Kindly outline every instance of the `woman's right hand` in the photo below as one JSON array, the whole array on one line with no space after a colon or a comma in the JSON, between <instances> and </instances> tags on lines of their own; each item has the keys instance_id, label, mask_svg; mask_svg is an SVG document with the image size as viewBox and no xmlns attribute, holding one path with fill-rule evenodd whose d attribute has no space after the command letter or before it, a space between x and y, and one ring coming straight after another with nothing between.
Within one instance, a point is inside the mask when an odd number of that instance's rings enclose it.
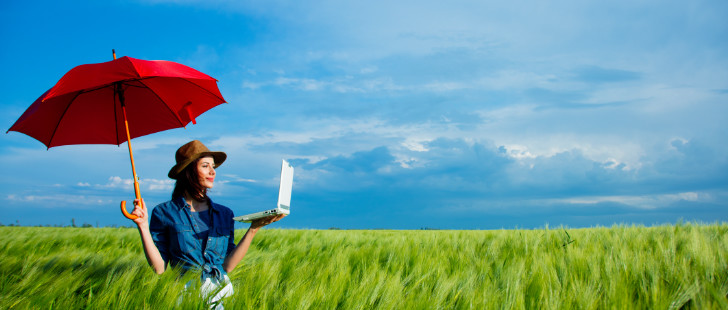
<instances>
[{"instance_id":1,"label":"woman's right hand","mask_svg":"<svg viewBox=\"0 0 728 310\"><path fill-rule=\"evenodd\" d=\"M251 223L251 227L250 228L254 229L258 229L265 226L278 221L287 215L285 214L281 214L277 215L273 215L263 218L255 220Z\"/></svg>"},{"instance_id":2,"label":"woman's right hand","mask_svg":"<svg viewBox=\"0 0 728 310\"><path fill-rule=\"evenodd\" d=\"M134 203L134 210L130 213L133 215L137 216L137 218L133 220L141 229L143 225L146 228L148 228L148 221L147 217L148 213L143 199L142 197L141 204L140 203L139 199L135 199L133 203Z\"/></svg>"}]
</instances>

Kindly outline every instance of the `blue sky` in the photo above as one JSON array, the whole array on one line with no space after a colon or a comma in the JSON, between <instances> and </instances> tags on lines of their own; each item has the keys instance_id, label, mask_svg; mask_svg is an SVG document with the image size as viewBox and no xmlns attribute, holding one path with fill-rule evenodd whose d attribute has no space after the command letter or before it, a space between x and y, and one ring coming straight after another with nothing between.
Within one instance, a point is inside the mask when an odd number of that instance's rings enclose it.
<instances>
[{"instance_id":1,"label":"blue sky","mask_svg":"<svg viewBox=\"0 0 728 310\"><path fill-rule=\"evenodd\" d=\"M109 61L113 47L119 56L181 62L217 78L227 103L198 116L196 124L131 140L144 199L151 205L168 200L173 182L166 177L176 148L193 138L228 154L210 197L241 214L274 205L281 157L289 160L296 169L291 216L273 226L286 228L417 229L421 228L464 229L534 228L548 226L587 227L620 223L649 225L682 221L728 221L728 4L724 1L555 1L543 2L459 1L159 1L75 1L68 5L53 1L6 1L0 4L0 62L2 69L0 124L7 130L34 100L76 65ZM0 135L0 157L5 164L0 193L0 224L69 225L74 218L77 224L130 225L119 211L119 200L133 200L127 146L97 145L62 146L47 150L40 142L17 132Z\"/></svg>"}]
</instances>

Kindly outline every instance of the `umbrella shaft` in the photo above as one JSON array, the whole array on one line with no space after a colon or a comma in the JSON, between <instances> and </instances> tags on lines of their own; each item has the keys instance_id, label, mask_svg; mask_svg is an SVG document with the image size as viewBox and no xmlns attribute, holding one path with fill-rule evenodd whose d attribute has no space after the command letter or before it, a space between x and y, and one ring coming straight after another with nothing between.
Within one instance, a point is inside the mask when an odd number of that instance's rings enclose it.
<instances>
[{"instance_id":1,"label":"umbrella shaft","mask_svg":"<svg viewBox=\"0 0 728 310\"><path fill-rule=\"evenodd\" d=\"M121 108L122 106L122 111L124 118L125 129L127 138L127 143L129 151L130 158L133 176L134 185L135 193L137 199L141 199L138 181L137 174L136 174L134 161L132 148L130 140L131 140L129 130L128 122L126 114L126 110L125 106L122 101ZM124 98L121 95L120 98Z\"/></svg>"},{"instance_id":2,"label":"umbrella shaft","mask_svg":"<svg viewBox=\"0 0 728 310\"><path fill-rule=\"evenodd\" d=\"M136 174L134 161L133 157L133 153L130 140L131 140L126 110L124 94L123 90L123 86L121 82L115 82L114 85L114 93L118 96L121 108L122 108L122 114L124 118L125 131L127 139L132 170L136 198L140 200L141 199L140 194L137 174Z\"/></svg>"}]
</instances>

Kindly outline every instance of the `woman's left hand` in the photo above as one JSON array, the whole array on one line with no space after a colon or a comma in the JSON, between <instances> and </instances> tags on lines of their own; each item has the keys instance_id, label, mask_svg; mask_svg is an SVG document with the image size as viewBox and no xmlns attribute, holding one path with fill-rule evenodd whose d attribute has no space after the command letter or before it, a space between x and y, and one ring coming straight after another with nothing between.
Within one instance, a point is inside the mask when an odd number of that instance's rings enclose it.
<instances>
[{"instance_id":1,"label":"woman's left hand","mask_svg":"<svg viewBox=\"0 0 728 310\"><path fill-rule=\"evenodd\" d=\"M271 216L253 221L251 224L251 228L255 229L263 227L279 220L286 216L286 214L281 214L279 215Z\"/></svg>"}]
</instances>

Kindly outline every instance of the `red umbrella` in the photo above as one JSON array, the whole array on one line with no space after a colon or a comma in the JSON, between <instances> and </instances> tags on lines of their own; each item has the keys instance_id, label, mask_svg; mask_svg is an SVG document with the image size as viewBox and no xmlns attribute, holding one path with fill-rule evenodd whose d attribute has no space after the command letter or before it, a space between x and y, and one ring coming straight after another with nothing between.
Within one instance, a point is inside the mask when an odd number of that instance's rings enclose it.
<instances>
[{"instance_id":1,"label":"red umbrella","mask_svg":"<svg viewBox=\"0 0 728 310\"><path fill-rule=\"evenodd\" d=\"M217 80L188 66L168 61L149 61L126 57L116 58L114 52L114 60L102 63L80 65L70 70L50 89L35 101L22 115L9 130L24 133L40 141L48 147L76 144L121 144L133 138L161 131L185 126L191 121L195 124L195 117L220 104L225 102L217 86ZM141 199L131 146L128 142L136 198ZM121 209L125 216L132 219L137 217L128 213L122 200Z\"/></svg>"}]
</instances>

